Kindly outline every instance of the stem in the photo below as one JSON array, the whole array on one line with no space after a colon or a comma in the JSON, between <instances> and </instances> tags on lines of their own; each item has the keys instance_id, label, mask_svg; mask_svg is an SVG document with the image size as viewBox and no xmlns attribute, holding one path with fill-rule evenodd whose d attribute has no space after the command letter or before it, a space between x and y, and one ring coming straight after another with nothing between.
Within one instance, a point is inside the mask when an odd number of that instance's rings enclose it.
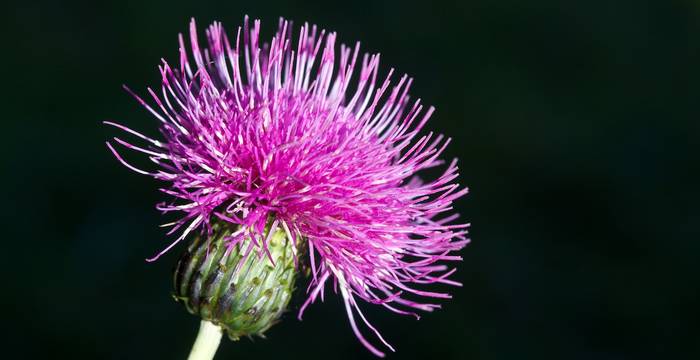
<instances>
[{"instance_id":1,"label":"stem","mask_svg":"<svg viewBox=\"0 0 700 360\"><path fill-rule=\"evenodd\" d=\"M214 357L220 342L222 334L222 329L218 326L208 321L202 320L200 326L198 334L189 356L187 360L210 360Z\"/></svg>"}]
</instances>

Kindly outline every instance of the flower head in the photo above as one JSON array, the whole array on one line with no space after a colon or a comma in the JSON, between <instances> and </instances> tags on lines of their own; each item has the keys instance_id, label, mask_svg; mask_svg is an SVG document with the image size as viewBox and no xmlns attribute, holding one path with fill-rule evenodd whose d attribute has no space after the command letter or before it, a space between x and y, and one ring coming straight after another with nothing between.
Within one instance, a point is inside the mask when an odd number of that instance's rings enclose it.
<instances>
[{"instance_id":1,"label":"flower head","mask_svg":"<svg viewBox=\"0 0 700 360\"><path fill-rule=\"evenodd\" d=\"M159 121L162 139L153 139L119 124L108 122L144 142L139 146L115 137L113 142L145 154L157 165L154 171L141 170L126 162L109 141L107 145L124 166L168 183L163 191L175 200L157 205L158 210L182 214L169 232L179 234L173 243L149 261L155 260L195 230L211 234L213 223L223 221L240 227L228 236L225 243L231 247L250 237L255 245L252 253L271 259L265 233L282 231L306 253L298 258L309 264L311 275L307 299L299 311L299 319L308 305L323 295L326 285L333 284L342 297L352 329L363 345L376 355L384 355L361 334L357 316L389 348L393 350L363 315L356 299L377 304L397 313L418 316L414 310L430 311L440 306L419 299L451 297L447 294L419 289L424 285L434 283L460 285L448 278L455 270L444 263L462 259L453 253L466 245L466 224L451 224L458 216L451 213L453 201L468 191L452 182L458 177L456 161L448 163L442 175L431 181L421 181L416 175L419 171L444 164L440 155L451 140L432 133L420 133L434 109L424 109L419 100L409 101L408 92L412 80L405 75L393 81L393 69L383 78L379 77L379 54L360 56L359 45L336 48L336 35L305 24L295 36L289 21L279 20L279 30L269 43L259 43L260 22L256 19L250 27L247 19L230 40L220 23L215 23L206 30L207 47L201 47L194 20L190 25L188 53L184 36L180 35L179 66L173 67L164 61L159 68L163 79L160 94L149 88L150 104L133 94Z\"/></svg>"}]
</instances>

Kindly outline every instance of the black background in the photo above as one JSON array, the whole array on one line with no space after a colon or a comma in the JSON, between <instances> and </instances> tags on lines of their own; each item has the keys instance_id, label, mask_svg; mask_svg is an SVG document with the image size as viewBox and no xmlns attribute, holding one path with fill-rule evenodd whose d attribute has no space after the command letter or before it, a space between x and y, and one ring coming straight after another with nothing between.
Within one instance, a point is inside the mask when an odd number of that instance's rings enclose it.
<instances>
[{"instance_id":1,"label":"black background","mask_svg":"<svg viewBox=\"0 0 700 360\"><path fill-rule=\"evenodd\" d=\"M392 67L416 77L412 93L438 108L428 127L455 139L446 157L460 157L461 179L472 191L455 206L472 225L472 244L462 251L464 259L455 278L465 284L442 309L417 321L367 305L364 310L398 351L391 359L583 359L698 358L700 352L698 268L700 212L698 208L700 61L700 4L689 1L466 1L444 3L425 1L357 2L225 1L24 2L5 6L7 32L3 39L2 164L2 284L4 355L11 358L185 359L199 323L171 299L170 273L177 250L151 265L143 261L170 242L158 225L164 220L152 206L163 199L156 187L164 185L121 167L103 145L117 131L100 124L109 118L152 134L157 122L120 88L123 83L140 92L159 81L157 66L161 56L176 62L177 36L194 16L201 27L220 19L231 33L246 14L262 19L265 38L271 36L279 16L310 22L338 32L342 42L362 41L364 51L382 52L383 72ZM293 317L303 294L300 290L291 313L263 339L222 343L217 359L326 359L373 358L352 335L338 295L308 309L303 323Z\"/></svg>"}]
</instances>

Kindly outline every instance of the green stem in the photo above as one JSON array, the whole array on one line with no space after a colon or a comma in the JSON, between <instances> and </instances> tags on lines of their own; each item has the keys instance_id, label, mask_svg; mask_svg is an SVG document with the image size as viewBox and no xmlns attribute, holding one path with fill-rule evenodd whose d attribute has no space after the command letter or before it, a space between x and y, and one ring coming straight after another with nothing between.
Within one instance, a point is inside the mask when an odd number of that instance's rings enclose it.
<instances>
[{"instance_id":1,"label":"green stem","mask_svg":"<svg viewBox=\"0 0 700 360\"><path fill-rule=\"evenodd\" d=\"M208 321L202 320L196 340L189 355L188 360L210 360L214 357L220 342L222 334L222 329L218 326Z\"/></svg>"}]
</instances>

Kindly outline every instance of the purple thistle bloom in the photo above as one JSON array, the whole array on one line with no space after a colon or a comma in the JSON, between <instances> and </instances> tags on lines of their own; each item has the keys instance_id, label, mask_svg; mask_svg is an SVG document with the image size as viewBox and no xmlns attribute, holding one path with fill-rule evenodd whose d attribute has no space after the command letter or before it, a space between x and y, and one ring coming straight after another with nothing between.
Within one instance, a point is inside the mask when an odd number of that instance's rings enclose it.
<instances>
[{"instance_id":1,"label":"purple thistle bloom","mask_svg":"<svg viewBox=\"0 0 700 360\"><path fill-rule=\"evenodd\" d=\"M206 32L209 48L200 47L194 19L190 25L191 56L186 52L184 36L180 35L180 65L173 69L165 60L159 68L163 81L160 95L148 88L154 107L132 93L160 122L161 140L156 140L119 124L106 122L142 140L146 145L140 147L115 137L114 142L147 155L159 168L151 173L128 164L108 141L107 145L121 163L133 170L167 182L170 186L161 190L176 200L156 206L162 212L178 212L182 215L168 234L180 233L175 241L149 261L153 261L197 229L211 232L212 221L225 221L242 226L227 239L231 247L249 235L255 242L254 254L269 256L263 232L269 218L273 229L283 229L291 240L304 243L311 272L309 295L298 314L299 319L308 305L323 295L325 286L330 283L342 296L352 329L362 344L379 357L385 355L366 340L359 329L356 315L390 350L394 350L365 318L357 303L358 298L401 314L417 315L414 310L431 311L441 306L423 302L420 298L451 298L448 294L417 289L424 284L439 283L460 286L447 278L456 271L442 262L462 260L452 253L467 245L467 224L449 224L459 217L451 213L453 201L468 192L453 182L458 176L455 159L435 181L422 182L415 173L445 163L439 157L450 141L441 135L419 135L434 109L423 110L420 100L409 101L408 90L412 81L405 74L390 86L393 68L384 80L378 79L379 54L359 56L359 42L352 48L342 45L337 53L335 35L305 24L294 37L290 23L281 19L277 33L269 44L259 44L260 20L255 20L250 28L247 17L231 43L220 23L213 23Z\"/></svg>"}]
</instances>

